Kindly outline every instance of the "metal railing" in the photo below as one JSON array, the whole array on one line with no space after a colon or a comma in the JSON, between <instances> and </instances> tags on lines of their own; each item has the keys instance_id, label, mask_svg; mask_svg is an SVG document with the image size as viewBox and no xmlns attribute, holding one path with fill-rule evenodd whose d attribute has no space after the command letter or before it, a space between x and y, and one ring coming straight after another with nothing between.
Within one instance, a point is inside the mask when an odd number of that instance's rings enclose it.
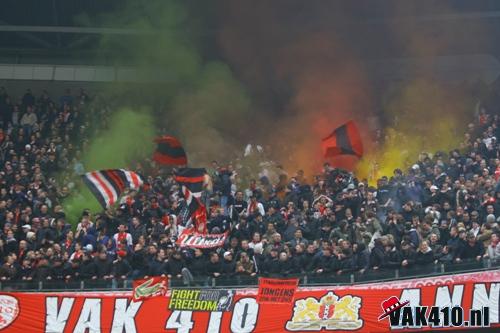
<instances>
[{"instance_id":1,"label":"metal railing","mask_svg":"<svg viewBox=\"0 0 500 333\"><path fill-rule=\"evenodd\" d=\"M479 261L474 260L457 263L440 263L408 268L390 269L368 270L362 273L358 272L343 273L319 274L308 273L304 274L272 275L268 277L287 278L299 278L301 286L312 286L331 285L336 286L379 282L436 276L481 271L500 268L500 261L494 261L487 259ZM22 291L87 291L110 290L131 290L133 281L129 279L121 280L117 279L107 280L97 279L95 280L71 280L67 281L55 280L33 280L29 281L9 280L0 281L0 290L5 292ZM182 279L169 279L169 287L181 288L185 287L218 288L242 288L258 286L258 276L236 275L216 278L206 277L196 277L188 284Z\"/></svg>"}]
</instances>

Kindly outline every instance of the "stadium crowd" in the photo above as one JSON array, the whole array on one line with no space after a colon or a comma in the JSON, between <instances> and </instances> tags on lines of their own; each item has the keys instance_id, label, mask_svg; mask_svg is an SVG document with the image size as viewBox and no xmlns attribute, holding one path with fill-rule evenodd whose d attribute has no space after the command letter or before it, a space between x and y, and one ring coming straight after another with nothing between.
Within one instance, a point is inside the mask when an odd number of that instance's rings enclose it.
<instances>
[{"instance_id":1,"label":"stadium crowd","mask_svg":"<svg viewBox=\"0 0 500 333\"><path fill-rule=\"evenodd\" d=\"M100 212L83 211L78 221L69 221L61 202L75 191L75 179L85 171L81 158L89 139L99 130L88 126L96 119L105 120L111 109L99 98L91 99L83 89L74 97L69 90L56 101L46 92L36 98L29 89L19 101L13 99L4 88L0 88L0 248L1 254L0 281L55 281L60 284L84 280L114 283L146 276L166 275L179 284L206 283L212 279L218 284L235 284L261 275L282 277L308 275L312 280L333 282L347 274L378 274L390 270L422 269L440 263L451 265L466 261L482 263L485 257L494 262L500 258L499 232L500 200L499 117L483 109L466 131L461 148L447 153L421 154L419 160L407 170L395 170L391 177L380 177L374 186L326 163L321 174L309 178L301 171L289 176L283 171L275 182L264 175L245 184L238 180L238 168L213 161L207 169L213 184L204 191L203 199L207 204L209 233L230 232L224 247L206 250L178 248L175 242L184 227L181 217L183 202L171 171L162 170L149 162L130 167L146 177L142 191L126 193L118 207Z\"/></svg>"}]
</instances>

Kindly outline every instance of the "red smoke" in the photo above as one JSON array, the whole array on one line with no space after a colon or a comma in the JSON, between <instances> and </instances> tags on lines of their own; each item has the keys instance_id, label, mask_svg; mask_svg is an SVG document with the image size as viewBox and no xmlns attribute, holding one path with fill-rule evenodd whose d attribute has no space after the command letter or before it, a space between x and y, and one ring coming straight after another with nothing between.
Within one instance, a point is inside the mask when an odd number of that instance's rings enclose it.
<instances>
[{"instance_id":1,"label":"red smoke","mask_svg":"<svg viewBox=\"0 0 500 333\"><path fill-rule=\"evenodd\" d=\"M363 135L364 143L369 142L369 120L373 113L369 86L362 67L355 55L342 41L336 38L334 31L320 32L303 31L298 27L289 32L290 22L281 22L280 7L267 2L247 3L228 2L224 7L222 18L224 24L219 40L228 60L233 66L237 73L256 95L271 97L285 89L289 96L280 106L285 110L275 110L275 104L263 118L260 111L257 117L258 127L263 130L256 136L265 138L267 144L273 146L273 157L282 162L290 173L302 167L309 174L317 172L325 160L322 155L320 147L321 139L326 136L335 128L351 119L355 120ZM350 155L329 160L336 166L353 170L358 159Z\"/></svg>"}]
</instances>

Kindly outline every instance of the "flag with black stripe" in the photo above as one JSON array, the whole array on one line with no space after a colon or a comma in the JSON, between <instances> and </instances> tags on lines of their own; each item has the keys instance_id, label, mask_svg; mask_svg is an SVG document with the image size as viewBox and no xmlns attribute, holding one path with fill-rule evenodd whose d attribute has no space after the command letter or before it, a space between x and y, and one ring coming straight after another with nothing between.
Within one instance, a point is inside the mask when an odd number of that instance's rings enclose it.
<instances>
[{"instance_id":1,"label":"flag with black stripe","mask_svg":"<svg viewBox=\"0 0 500 333\"><path fill-rule=\"evenodd\" d=\"M198 233L207 233L207 225L206 208L203 204L200 199L203 189L206 172L205 168L182 168L175 171L175 179L181 187L182 194L186 203L186 216L187 218L186 225L193 224Z\"/></svg>"},{"instance_id":2,"label":"flag with black stripe","mask_svg":"<svg viewBox=\"0 0 500 333\"><path fill-rule=\"evenodd\" d=\"M199 233L203 234L207 234L207 222L206 207L201 201L199 197L195 197L192 192L189 191L186 186L182 186L183 195L186 203L184 216L185 220L185 226L194 225L195 230Z\"/></svg>"},{"instance_id":3,"label":"flag with black stripe","mask_svg":"<svg viewBox=\"0 0 500 333\"><path fill-rule=\"evenodd\" d=\"M175 171L175 179L181 186L185 186L195 197L199 198L203 190L203 186L205 178L206 172L205 168L182 168Z\"/></svg>"},{"instance_id":4,"label":"flag with black stripe","mask_svg":"<svg viewBox=\"0 0 500 333\"><path fill-rule=\"evenodd\" d=\"M157 147L153 155L153 160L158 163L164 165L187 165L187 157L184 149L181 144L179 140L174 137L170 136L161 136L163 137L156 138L155 141L157 143Z\"/></svg>"},{"instance_id":5,"label":"flag with black stripe","mask_svg":"<svg viewBox=\"0 0 500 333\"><path fill-rule=\"evenodd\" d=\"M339 155L354 155L361 158L363 154L363 147L361 137L356 124L352 120L337 128L327 137L322 140L322 149L325 158L338 156Z\"/></svg>"},{"instance_id":6,"label":"flag with black stripe","mask_svg":"<svg viewBox=\"0 0 500 333\"><path fill-rule=\"evenodd\" d=\"M122 169L110 169L108 170L104 170L88 172L82 175L82 180L89 188L103 208L107 208L115 204L119 200L120 196L126 188L137 190L143 185L143 180L137 173Z\"/></svg>"}]
</instances>

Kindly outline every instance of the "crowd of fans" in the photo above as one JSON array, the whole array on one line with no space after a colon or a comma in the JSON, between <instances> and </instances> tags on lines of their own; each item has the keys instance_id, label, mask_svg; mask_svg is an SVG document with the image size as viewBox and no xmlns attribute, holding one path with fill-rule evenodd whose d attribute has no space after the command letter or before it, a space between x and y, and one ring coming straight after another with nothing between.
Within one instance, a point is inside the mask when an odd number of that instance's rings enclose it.
<instances>
[{"instance_id":1,"label":"crowd of fans","mask_svg":"<svg viewBox=\"0 0 500 333\"><path fill-rule=\"evenodd\" d=\"M244 184L238 181L238 169L231 164L223 165L214 160L207 170L213 183L204 190L203 201L207 203L209 233L230 233L224 247L205 250L177 247L176 239L185 226L181 218L184 203L172 173L150 163L133 167L147 178L140 192L127 192L118 207L97 213L85 209L78 221L70 221L61 204L74 190L74 178L84 172L81 156L89 139L96 132L89 125L95 119L106 119L110 109L97 99L91 100L83 89L74 97L69 90L55 102L46 91L38 98L29 91L18 101L12 99L4 88L0 89L0 248L1 255L0 282L15 281L27 282L52 281L68 283L82 281L117 282L150 276L166 275L176 284L202 283L233 284L260 276L308 276L312 279L332 282L348 274L376 274L390 270L422 269L440 263L451 265L465 261L482 263L485 257L495 263L500 257L499 235L500 201L499 117L483 110L469 126L461 148L448 153L422 154L417 162L407 170L395 170L391 177L380 177L374 186L326 163L321 174L309 178L301 171L289 176L283 170L275 182L264 176Z\"/></svg>"}]
</instances>

